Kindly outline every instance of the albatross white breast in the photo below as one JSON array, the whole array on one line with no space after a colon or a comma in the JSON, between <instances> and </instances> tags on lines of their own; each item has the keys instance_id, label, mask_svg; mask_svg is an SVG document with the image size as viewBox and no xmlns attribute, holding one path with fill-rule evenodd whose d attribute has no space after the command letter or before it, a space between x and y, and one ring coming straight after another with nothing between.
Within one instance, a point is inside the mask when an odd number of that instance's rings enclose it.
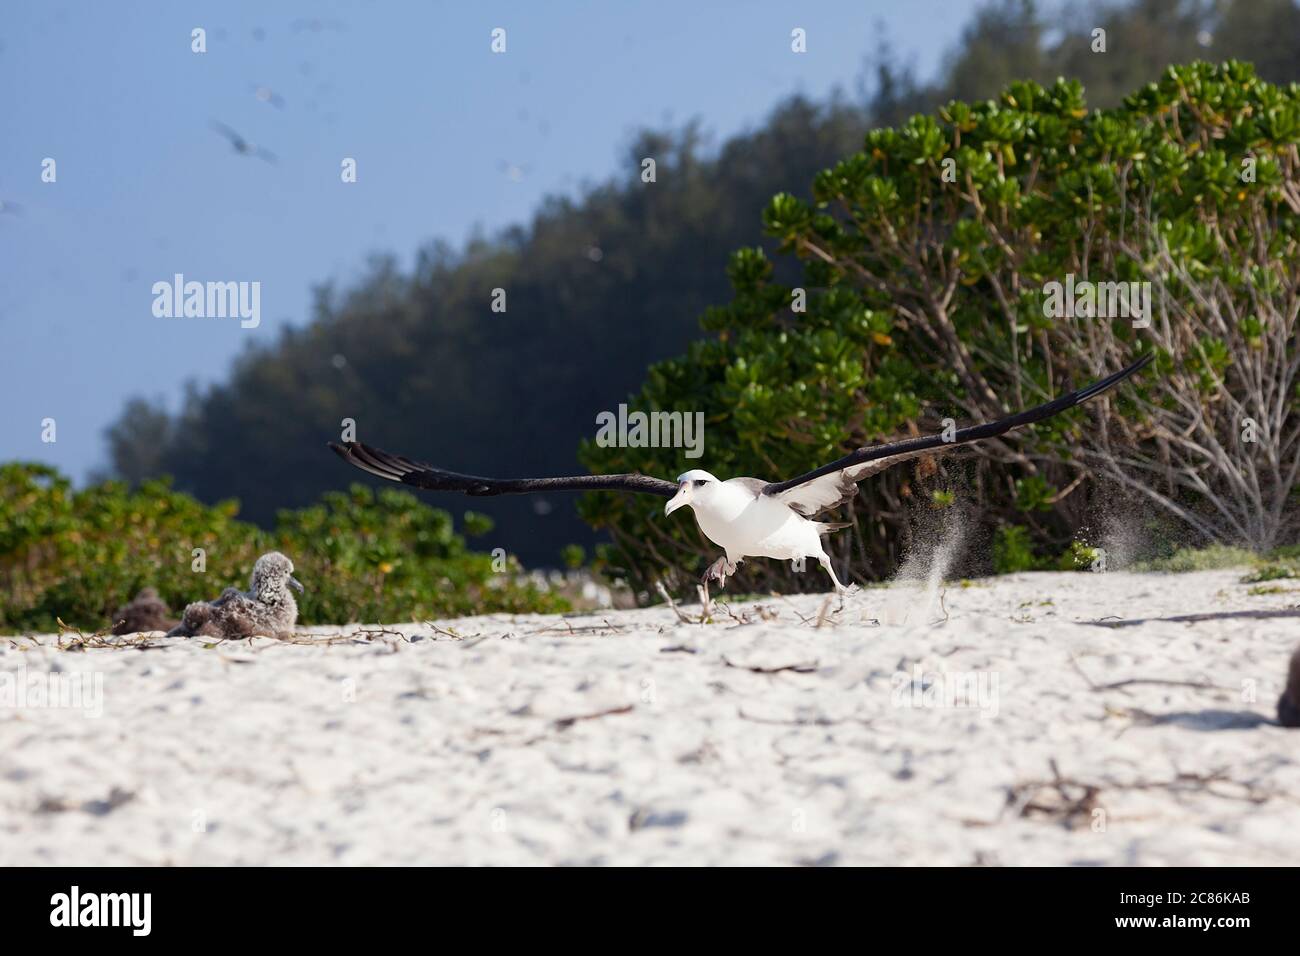
<instances>
[{"instance_id":1,"label":"albatross white breast","mask_svg":"<svg viewBox=\"0 0 1300 956\"><path fill-rule=\"evenodd\" d=\"M705 579L716 579L723 584L745 557L764 557L783 560L814 558L825 568L837 590L843 590L821 541L822 536L845 525L810 521L792 508L789 502L763 493L769 482L744 477L721 481L707 472L694 469L679 476L677 492L664 508L667 516L682 506L690 506L703 533L727 553L706 571Z\"/></svg>"}]
</instances>

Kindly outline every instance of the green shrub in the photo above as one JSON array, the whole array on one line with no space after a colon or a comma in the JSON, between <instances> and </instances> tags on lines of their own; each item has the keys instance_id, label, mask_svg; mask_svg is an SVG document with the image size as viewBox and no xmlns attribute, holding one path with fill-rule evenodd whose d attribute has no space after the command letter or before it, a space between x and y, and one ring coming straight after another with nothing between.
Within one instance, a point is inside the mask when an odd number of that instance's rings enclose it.
<instances>
[{"instance_id":1,"label":"green shrub","mask_svg":"<svg viewBox=\"0 0 1300 956\"><path fill-rule=\"evenodd\" d=\"M846 511L858 528L828 540L858 578L890 575L930 476L960 477L979 493L982 520L990 528L1023 521L1040 553L1059 553L1073 538L1101 477L1177 521L1192 541L1242 543L1259 550L1294 542L1300 520L1291 478L1300 470L1295 414L1300 392L1296 299L1300 298L1300 89L1262 83L1247 63L1174 67L1113 110L1089 110L1078 82L1013 83L995 100L961 103L867 134L863 149L815 177L813 203L778 194L763 213L766 228L797 261L772 262L757 248L736 251L729 266L733 300L704 312L702 327L716 336L653 368L630 408L705 413L705 466L719 476L748 475L775 480L802 473L863 445L942 430L944 418L983 422L1035 404L1151 352L1157 363L1103 401L968 449L969 459L918 459L871 479ZM589 522L611 529L628 572L641 582L698 566L718 553L688 520L668 521L645 501L604 493L585 496L580 508ZM1152 284L1147 328L1127 316L1046 315L1051 286L1068 278ZM670 449L602 448L589 441L580 454L592 471L637 471L669 477L699 464ZM805 581L773 562L752 561L739 569L738 589L797 588ZM1025 558L1019 539L1006 541L1007 561Z\"/></svg>"},{"instance_id":2,"label":"green shrub","mask_svg":"<svg viewBox=\"0 0 1300 956\"><path fill-rule=\"evenodd\" d=\"M1273 564L1267 564L1246 575L1241 579L1242 583L1257 583L1278 580L1293 579L1300 576L1295 567Z\"/></svg>"},{"instance_id":3,"label":"green shrub","mask_svg":"<svg viewBox=\"0 0 1300 956\"><path fill-rule=\"evenodd\" d=\"M1184 572L1223 569L1255 565L1259 559L1255 553L1245 549L1221 545L1211 545L1203 548L1183 547L1177 548L1167 555L1135 563L1131 568L1136 571Z\"/></svg>"},{"instance_id":4,"label":"green shrub","mask_svg":"<svg viewBox=\"0 0 1300 956\"><path fill-rule=\"evenodd\" d=\"M1101 549L1079 541L1073 541L1060 557L1057 562L1057 569L1064 571L1091 571L1101 555Z\"/></svg>"},{"instance_id":5,"label":"green shrub","mask_svg":"<svg viewBox=\"0 0 1300 956\"><path fill-rule=\"evenodd\" d=\"M405 491L354 485L349 492L328 492L316 506L280 513L273 532L237 520L237 503L227 501L210 507L172 489L166 480L146 482L133 491L120 482L108 482L77 491L51 467L27 464L0 465L0 631L53 631L57 620L91 631L106 626L112 613L145 586L154 586L177 615L187 602L214 598L227 586L246 588L254 560L264 551L278 549L290 556L307 591L299 600L301 624L412 620L493 611L565 611L567 604L527 583L517 573L495 573L492 556L469 551L446 513L427 506Z\"/></svg>"},{"instance_id":6,"label":"green shrub","mask_svg":"<svg viewBox=\"0 0 1300 956\"><path fill-rule=\"evenodd\" d=\"M1028 529L1021 525L1006 525L997 529L993 543L993 564L995 572L1000 574L1039 570L1045 566L1045 562L1034 554L1031 535Z\"/></svg>"}]
</instances>

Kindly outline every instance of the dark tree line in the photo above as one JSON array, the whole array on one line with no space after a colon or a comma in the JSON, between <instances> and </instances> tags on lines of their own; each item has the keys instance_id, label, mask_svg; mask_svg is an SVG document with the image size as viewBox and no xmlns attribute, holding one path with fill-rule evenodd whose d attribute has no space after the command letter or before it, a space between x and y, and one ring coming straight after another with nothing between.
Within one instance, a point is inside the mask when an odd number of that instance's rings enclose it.
<instances>
[{"instance_id":1,"label":"dark tree line","mask_svg":"<svg viewBox=\"0 0 1300 956\"><path fill-rule=\"evenodd\" d=\"M107 434L113 471L132 482L170 472L179 488L207 501L238 497L244 517L268 525L279 508L300 506L358 477L330 457L323 443L338 436L342 418L356 419L359 438L461 470L495 473L563 474L578 471L577 443L594 435L596 413L614 408L642 386L647 365L681 353L701 333L699 315L732 294L724 268L733 249L761 242L760 212L781 190L807 197L813 175L859 148L868 129L958 98L992 97L1013 78L1047 81L1060 74L1083 80L1092 106L1106 106L1177 61L1237 57L1254 61L1262 77L1276 83L1295 79L1300 56L1300 11L1288 0L1182 3L1166 0L1073 8L1049 17L1029 1L1003 0L982 7L936 80L921 83L883 50L869 67L869 93L819 104L795 97L779 105L761 126L709 150L698 126L641 133L625 152L621 175L576 197L550 197L529 223L457 248L436 241L407 273L390 258L376 258L364 279L351 288L319 287L309 321L237 359L224 383L189 390L180 416L172 417L145 400L133 400ZM445 498L432 501L458 515L469 505L495 518L497 529L484 545L505 547L528 563L552 563L561 545L594 539L568 500ZM640 182L640 160L648 156L657 160L657 182ZM507 290L507 312L491 312L491 289ZM1107 53L1092 53L1091 30L1106 29Z\"/></svg>"}]
</instances>

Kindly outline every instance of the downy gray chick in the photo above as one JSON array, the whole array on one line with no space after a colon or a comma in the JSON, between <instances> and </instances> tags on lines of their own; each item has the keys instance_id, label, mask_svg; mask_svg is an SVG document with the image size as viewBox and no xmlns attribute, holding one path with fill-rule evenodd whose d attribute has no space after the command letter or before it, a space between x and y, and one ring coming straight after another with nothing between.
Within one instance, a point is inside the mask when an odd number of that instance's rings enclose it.
<instances>
[{"instance_id":1,"label":"downy gray chick","mask_svg":"<svg viewBox=\"0 0 1300 956\"><path fill-rule=\"evenodd\" d=\"M297 604L289 588L303 592L303 585L293 577L294 566L291 560L280 552L270 552L259 557L252 572L249 591L241 592L231 586L213 601L192 603L186 607L181 622L168 636L208 636L222 638L240 638L257 635L285 638L292 636L297 616Z\"/></svg>"},{"instance_id":2,"label":"downy gray chick","mask_svg":"<svg viewBox=\"0 0 1300 956\"><path fill-rule=\"evenodd\" d=\"M112 634L121 635L152 631L167 631L177 626L177 621L154 587L145 587L130 602L115 611L112 616Z\"/></svg>"}]
</instances>

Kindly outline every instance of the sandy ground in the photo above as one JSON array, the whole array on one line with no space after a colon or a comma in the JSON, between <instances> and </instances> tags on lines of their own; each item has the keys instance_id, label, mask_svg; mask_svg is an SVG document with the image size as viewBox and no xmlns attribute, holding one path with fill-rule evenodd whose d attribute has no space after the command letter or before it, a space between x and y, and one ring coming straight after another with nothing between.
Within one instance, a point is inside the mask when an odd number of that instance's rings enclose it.
<instances>
[{"instance_id":1,"label":"sandy ground","mask_svg":"<svg viewBox=\"0 0 1300 956\"><path fill-rule=\"evenodd\" d=\"M57 637L0 639L0 763L0 864L1173 864L1300 864L1300 734L1271 723L1289 652L1300 640L1300 590L1252 595L1236 571L1184 574L1027 574L933 590L903 585L860 592L838 610L818 597L776 598L715 608L712 624L682 623L669 608L569 617L483 617L379 629L312 628L299 643L154 641L150 648L59 649Z\"/></svg>"}]
</instances>

